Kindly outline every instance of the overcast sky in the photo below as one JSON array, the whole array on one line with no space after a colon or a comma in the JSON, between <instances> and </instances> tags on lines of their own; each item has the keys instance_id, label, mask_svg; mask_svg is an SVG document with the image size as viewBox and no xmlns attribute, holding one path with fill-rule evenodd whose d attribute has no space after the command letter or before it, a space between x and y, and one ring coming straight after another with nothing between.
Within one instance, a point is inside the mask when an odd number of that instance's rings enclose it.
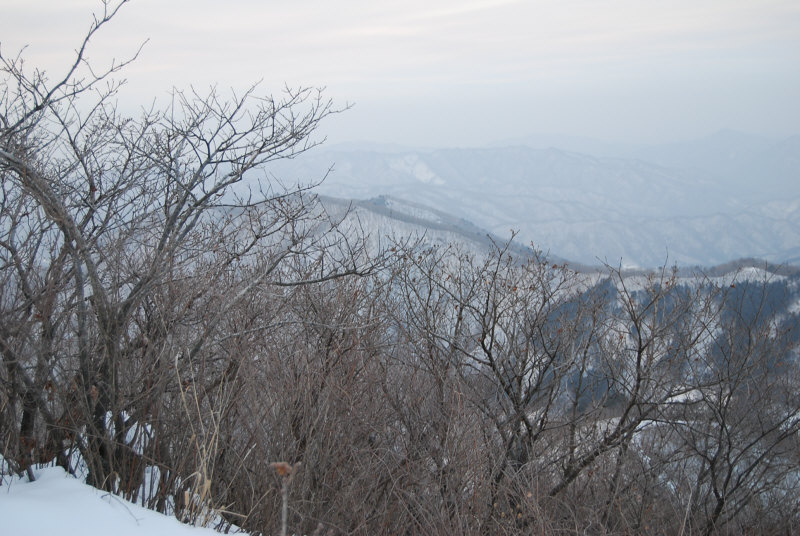
<instances>
[{"instance_id":1,"label":"overcast sky","mask_svg":"<svg viewBox=\"0 0 800 536\"><path fill-rule=\"evenodd\" d=\"M261 79L263 92L278 92L284 84L324 86L337 104L354 103L353 109L331 119L325 130L331 143L355 140L438 146L478 145L534 133L559 133L588 136L611 141L653 142L702 137L725 127L777 137L800 133L800 3L796 0L560 0L556 1L472 0L318 0L273 1L253 0L132 0L95 41L88 57L100 62L129 55L144 39L149 39L135 65L126 72L129 83L121 98L128 103L164 98L173 86L243 88ZM92 0L4 0L0 22L0 44L4 55L11 55L25 44L27 62L58 73L102 3Z\"/></svg>"}]
</instances>

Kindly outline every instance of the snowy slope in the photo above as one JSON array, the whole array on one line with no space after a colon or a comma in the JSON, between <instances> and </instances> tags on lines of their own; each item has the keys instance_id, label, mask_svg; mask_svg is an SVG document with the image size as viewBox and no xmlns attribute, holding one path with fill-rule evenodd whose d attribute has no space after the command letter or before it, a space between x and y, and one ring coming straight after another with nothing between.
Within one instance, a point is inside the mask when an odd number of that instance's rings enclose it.
<instances>
[{"instance_id":1,"label":"snowy slope","mask_svg":"<svg viewBox=\"0 0 800 536\"><path fill-rule=\"evenodd\" d=\"M219 534L208 528L191 527L180 523L177 519L148 510L106 492L100 491L85 484L67 473L60 466L35 470L36 482L28 482L26 478L6 478L0 486L0 533L10 536L76 535L153 536L209 536Z\"/></svg>"}]
</instances>

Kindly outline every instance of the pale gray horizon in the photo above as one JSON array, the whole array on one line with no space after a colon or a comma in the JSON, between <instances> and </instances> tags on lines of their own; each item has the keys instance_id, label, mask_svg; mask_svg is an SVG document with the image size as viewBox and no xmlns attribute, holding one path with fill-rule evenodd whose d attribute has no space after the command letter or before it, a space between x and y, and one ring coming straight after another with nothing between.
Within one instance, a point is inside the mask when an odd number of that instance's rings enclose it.
<instances>
[{"instance_id":1,"label":"pale gray horizon","mask_svg":"<svg viewBox=\"0 0 800 536\"><path fill-rule=\"evenodd\" d=\"M277 94L283 86L322 86L337 105L355 104L350 110L330 118L321 131L331 143L362 141L421 146L475 146L544 132L630 143L655 143L702 137L726 128L779 139L800 132L800 2L778 0L748 1L595 2L572 0L557 2L500 0L371 2L361 0L285 2L186 0L133 0L92 42L88 58L99 65L129 56L147 39L139 59L124 72L128 83L119 97L124 107L142 106L167 96L171 88L216 86L239 91L260 80L260 91ZM24 45L27 64L46 69L53 78L61 73L101 4L97 1L7 0L0 26L0 48L5 56L15 55Z\"/></svg>"}]
</instances>

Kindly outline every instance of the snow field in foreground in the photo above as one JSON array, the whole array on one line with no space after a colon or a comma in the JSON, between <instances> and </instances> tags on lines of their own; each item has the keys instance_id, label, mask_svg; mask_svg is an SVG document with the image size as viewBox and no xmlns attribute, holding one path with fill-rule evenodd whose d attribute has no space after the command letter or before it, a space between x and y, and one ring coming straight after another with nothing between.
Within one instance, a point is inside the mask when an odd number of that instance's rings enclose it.
<instances>
[{"instance_id":1,"label":"snow field in foreground","mask_svg":"<svg viewBox=\"0 0 800 536\"><path fill-rule=\"evenodd\" d=\"M0 488L0 533L10 536L38 536L56 534L61 536L82 535L149 536L189 536L218 535L214 530L184 525L174 518L149 510L87 485L67 473L61 467L48 467L35 470L36 482L28 482L27 478L12 477L4 479Z\"/></svg>"}]
</instances>

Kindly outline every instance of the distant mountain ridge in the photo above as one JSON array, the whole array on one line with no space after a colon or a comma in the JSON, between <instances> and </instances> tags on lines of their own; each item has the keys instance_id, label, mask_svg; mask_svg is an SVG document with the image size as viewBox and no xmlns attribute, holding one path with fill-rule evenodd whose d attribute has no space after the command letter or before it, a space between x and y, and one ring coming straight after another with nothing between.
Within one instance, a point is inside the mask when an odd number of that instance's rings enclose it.
<instances>
[{"instance_id":1,"label":"distant mountain ridge","mask_svg":"<svg viewBox=\"0 0 800 536\"><path fill-rule=\"evenodd\" d=\"M492 234L468 221L419 204L385 196L364 200L357 200L320 196L320 200L328 213L333 215L335 220L345 216L356 221L372 234L374 239L381 240L392 237L399 239L410 237L421 240L429 246L455 245L465 252L481 255L488 253L493 247L504 246L504 239ZM718 265L698 265L681 267L679 273L685 277L695 277L699 272L714 277L732 274L751 267L771 274L785 276L800 276L800 258L779 264L752 258L738 258ZM579 272L592 274L600 272L605 273L608 268L597 264L584 264L560 257L550 252L544 252L549 262L566 265ZM522 259L532 255L537 251L530 245L515 239L511 244L511 250ZM646 273L647 269L625 269L626 274Z\"/></svg>"},{"instance_id":2,"label":"distant mountain ridge","mask_svg":"<svg viewBox=\"0 0 800 536\"><path fill-rule=\"evenodd\" d=\"M333 170L317 191L326 195L363 200L389 196L463 218L503 238L519 230L519 240L578 263L595 264L601 261L624 265L657 266L666 262L687 265L713 265L744 257L756 257L775 262L797 261L800 241L800 136L774 142L728 132L695 143L639 149L630 157L601 157L551 148L539 149L520 145L474 149L401 150L360 150L355 147L311 152L295 160L278 162L272 172L289 180L314 181L333 165ZM732 154L736 163L725 166Z\"/></svg>"}]
</instances>

